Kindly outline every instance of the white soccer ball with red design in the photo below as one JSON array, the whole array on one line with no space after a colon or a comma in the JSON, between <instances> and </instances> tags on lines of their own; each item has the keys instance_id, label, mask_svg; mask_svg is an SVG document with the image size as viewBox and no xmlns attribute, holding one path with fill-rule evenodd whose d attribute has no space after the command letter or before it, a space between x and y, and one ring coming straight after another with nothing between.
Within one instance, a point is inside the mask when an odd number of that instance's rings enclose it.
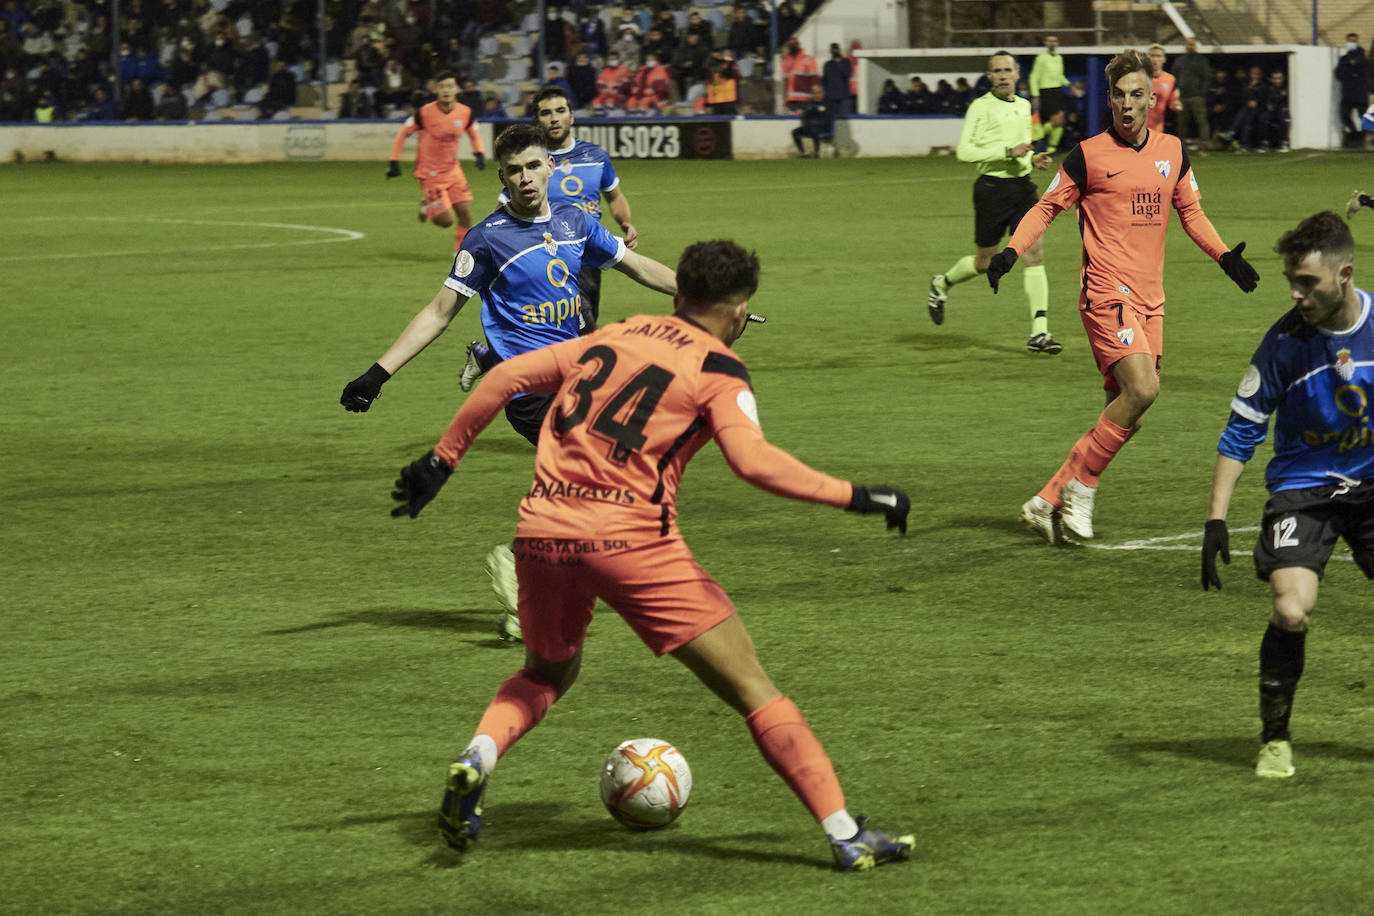
<instances>
[{"instance_id":1,"label":"white soccer ball with red design","mask_svg":"<svg viewBox=\"0 0 1374 916\"><path fill-rule=\"evenodd\" d=\"M602 801L611 815L624 824L635 829L649 830L666 826L676 819L688 802L692 785L691 773L685 757L669 742L651 738L640 738L623 742L608 757L602 769L600 787Z\"/></svg>"}]
</instances>

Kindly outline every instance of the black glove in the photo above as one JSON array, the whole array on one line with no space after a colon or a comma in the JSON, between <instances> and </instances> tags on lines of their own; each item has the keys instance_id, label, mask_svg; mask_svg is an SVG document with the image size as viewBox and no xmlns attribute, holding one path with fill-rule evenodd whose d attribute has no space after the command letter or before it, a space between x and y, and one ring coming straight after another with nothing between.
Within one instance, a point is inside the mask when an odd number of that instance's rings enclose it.
<instances>
[{"instance_id":1,"label":"black glove","mask_svg":"<svg viewBox=\"0 0 1374 916\"><path fill-rule=\"evenodd\" d=\"M346 385L339 401L345 409L351 412L366 412L373 401L379 396L382 386L392 375L376 362L366 372Z\"/></svg>"},{"instance_id":2,"label":"black glove","mask_svg":"<svg viewBox=\"0 0 1374 916\"><path fill-rule=\"evenodd\" d=\"M423 456L401 470L391 497L401 504L391 510L391 516L396 518L406 515L413 519L437 494L452 473L452 469L431 450Z\"/></svg>"},{"instance_id":3,"label":"black glove","mask_svg":"<svg viewBox=\"0 0 1374 916\"><path fill-rule=\"evenodd\" d=\"M1007 247L990 259L986 275L993 292L997 293L1000 280L1016 263L1018 256L1014 249Z\"/></svg>"},{"instance_id":4,"label":"black glove","mask_svg":"<svg viewBox=\"0 0 1374 916\"><path fill-rule=\"evenodd\" d=\"M479 170L485 170L485 155L481 152L474 151L473 155L476 167Z\"/></svg>"},{"instance_id":5,"label":"black glove","mask_svg":"<svg viewBox=\"0 0 1374 916\"><path fill-rule=\"evenodd\" d=\"M1241 242L1239 245L1221 255L1218 262L1229 278L1243 291L1248 293L1256 289L1259 278L1258 272L1243 258L1242 253L1245 247L1246 242Z\"/></svg>"},{"instance_id":6,"label":"black glove","mask_svg":"<svg viewBox=\"0 0 1374 916\"><path fill-rule=\"evenodd\" d=\"M398 160L390 160L388 166L386 177L389 179L401 176L400 164Z\"/></svg>"},{"instance_id":7,"label":"black glove","mask_svg":"<svg viewBox=\"0 0 1374 916\"><path fill-rule=\"evenodd\" d=\"M863 486L855 485L848 511L866 515L881 512L886 515L887 529L898 528L903 536L907 529L907 518L910 508L910 500L902 490L885 486Z\"/></svg>"},{"instance_id":8,"label":"black glove","mask_svg":"<svg viewBox=\"0 0 1374 916\"><path fill-rule=\"evenodd\" d=\"M1211 519L1206 522L1202 555L1201 581L1204 591L1212 587L1220 590L1222 586L1216 567L1216 557L1219 552L1223 563L1229 565L1230 561L1228 528L1224 519Z\"/></svg>"}]
</instances>

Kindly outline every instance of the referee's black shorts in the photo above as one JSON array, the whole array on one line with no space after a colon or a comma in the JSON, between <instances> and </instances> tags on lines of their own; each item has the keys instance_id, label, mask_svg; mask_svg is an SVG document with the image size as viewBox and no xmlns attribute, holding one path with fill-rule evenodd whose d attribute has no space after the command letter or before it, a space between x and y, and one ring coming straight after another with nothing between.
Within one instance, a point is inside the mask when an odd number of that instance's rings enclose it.
<instances>
[{"instance_id":1,"label":"referee's black shorts","mask_svg":"<svg viewBox=\"0 0 1374 916\"><path fill-rule=\"evenodd\" d=\"M973 195L975 214L975 245L984 248L998 246L1006 234L1014 231L1021 219L1038 201L1038 193L1035 185L1029 177L1011 178L1000 178L983 175L975 182Z\"/></svg>"},{"instance_id":2,"label":"referee's black shorts","mask_svg":"<svg viewBox=\"0 0 1374 916\"><path fill-rule=\"evenodd\" d=\"M1052 115L1063 109L1063 87L1041 89L1039 96L1039 109L1040 123L1047 126Z\"/></svg>"}]
</instances>

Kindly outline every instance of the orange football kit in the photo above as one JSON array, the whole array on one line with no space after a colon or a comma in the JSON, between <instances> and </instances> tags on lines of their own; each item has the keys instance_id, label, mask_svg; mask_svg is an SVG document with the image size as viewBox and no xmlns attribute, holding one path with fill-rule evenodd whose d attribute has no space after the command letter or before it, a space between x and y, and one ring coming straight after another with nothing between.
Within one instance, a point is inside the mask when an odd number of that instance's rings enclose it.
<instances>
[{"instance_id":1,"label":"orange football kit","mask_svg":"<svg viewBox=\"0 0 1374 916\"><path fill-rule=\"evenodd\" d=\"M508 361L499 386L491 376L467 399L434 451L441 460L456 465L476 435L516 392L557 392L540 432L534 483L521 503L515 548L521 630L528 647L553 662L571 658L583 641L597 597L615 609L657 655L672 652L736 612L724 590L697 563L676 526L676 492L687 462L713 437L733 470L765 475L760 485L778 495L845 508L851 503L852 484L814 470L766 441L759 425L748 371L725 343L686 318L640 314L590 335L536 350Z\"/></svg>"},{"instance_id":2,"label":"orange football kit","mask_svg":"<svg viewBox=\"0 0 1374 916\"><path fill-rule=\"evenodd\" d=\"M1178 92L1176 86L1176 78L1166 71L1161 71L1159 75L1152 77L1151 86L1155 99L1154 103L1147 111L1146 125L1149 131L1163 133L1166 113L1178 98Z\"/></svg>"},{"instance_id":3,"label":"orange football kit","mask_svg":"<svg viewBox=\"0 0 1374 916\"><path fill-rule=\"evenodd\" d=\"M452 208L455 203L468 202L474 198L457 157L461 136L467 134L474 152L486 155L472 109L461 103L454 101L448 111L444 111L437 100L421 106L415 115L407 119L396 133L390 155L390 160L399 160L407 137L419 131L414 177L420 180L425 200L425 214L427 218Z\"/></svg>"}]
</instances>

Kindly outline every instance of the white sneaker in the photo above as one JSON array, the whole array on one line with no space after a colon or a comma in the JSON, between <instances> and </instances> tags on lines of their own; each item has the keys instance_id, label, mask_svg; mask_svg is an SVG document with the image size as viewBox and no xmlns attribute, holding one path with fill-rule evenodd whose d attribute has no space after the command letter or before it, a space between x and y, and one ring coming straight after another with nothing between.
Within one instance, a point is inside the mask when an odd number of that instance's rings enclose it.
<instances>
[{"instance_id":1,"label":"white sneaker","mask_svg":"<svg viewBox=\"0 0 1374 916\"><path fill-rule=\"evenodd\" d=\"M1094 537L1092 518L1096 488L1086 486L1075 478L1071 479L1060 491L1061 504L1060 513L1064 526L1075 535L1081 538L1090 539Z\"/></svg>"},{"instance_id":2,"label":"white sneaker","mask_svg":"<svg viewBox=\"0 0 1374 916\"><path fill-rule=\"evenodd\" d=\"M508 545L502 544L493 548L486 557L484 567L489 577L498 602L503 612L498 625L498 632L502 638L517 641L521 640L521 630L518 615L518 586L513 553Z\"/></svg>"},{"instance_id":3,"label":"white sneaker","mask_svg":"<svg viewBox=\"0 0 1374 916\"><path fill-rule=\"evenodd\" d=\"M1036 495L1022 505L1020 512L1020 519L1038 533L1051 545L1072 545L1076 543L1064 535L1058 510L1044 498Z\"/></svg>"}]
</instances>

